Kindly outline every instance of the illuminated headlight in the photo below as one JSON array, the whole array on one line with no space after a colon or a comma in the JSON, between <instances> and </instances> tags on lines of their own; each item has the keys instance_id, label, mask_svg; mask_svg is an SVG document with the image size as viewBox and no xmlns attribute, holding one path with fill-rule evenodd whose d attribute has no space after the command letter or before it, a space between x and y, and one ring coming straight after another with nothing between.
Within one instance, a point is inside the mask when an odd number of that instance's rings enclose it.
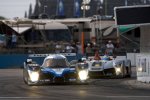
<instances>
[{"instance_id":1,"label":"illuminated headlight","mask_svg":"<svg viewBox=\"0 0 150 100\"><path fill-rule=\"evenodd\" d=\"M32 82L37 82L39 79L39 73L37 72L30 72L30 78Z\"/></svg>"},{"instance_id":2,"label":"illuminated headlight","mask_svg":"<svg viewBox=\"0 0 150 100\"><path fill-rule=\"evenodd\" d=\"M115 68L116 74L120 74L121 72L121 67L117 67Z\"/></svg>"},{"instance_id":3,"label":"illuminated headlight","mask_svg":"<svg viewBox=\"0 0 150 100\"><path fill-rule=\"evenodd\" d=\"M79 78L82 82L83 81L87 80L88 76L88 70L81 70L80 72L79 70L78 76L79 74Z\"/></svg>"},{"instance_id":4,"label":"illuminated headlight","mask_svg":"<svg viewBox=\"0 0 150 100\"><path fill-rule=\"evenodd\" d=\"M142 67L138 67L137 70L138 72L142 72Z\"/></svg>"}]
</instances>

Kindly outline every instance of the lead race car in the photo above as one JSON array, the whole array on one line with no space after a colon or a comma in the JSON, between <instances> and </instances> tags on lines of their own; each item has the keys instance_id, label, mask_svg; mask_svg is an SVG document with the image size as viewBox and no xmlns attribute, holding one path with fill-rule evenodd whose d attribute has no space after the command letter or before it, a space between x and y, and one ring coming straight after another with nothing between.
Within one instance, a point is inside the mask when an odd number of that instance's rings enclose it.
<instances>
[{"instance_id":1,"label":"lead race car","mask_svg":"<svg viewBox=\"0 0 150 100\"><path fill-rule=\"evenodd\" d=\"M78 83L87 83L88 79L88 68L85 66L75 66L77 65L71 66L70 64L66 58L65 56L58 54L52 54L54 55L50 55L45 58L42 65L41 66L35 62L32 61L32 59L28 59L26 60L28 61L24 62L23 77L25 83L29 85L34 85L48 83L73 83L71 82Z\"/></svg>"},{"instance_id":2,"label":"lead race car","mask_svg":"<svg viewBox=\"0 0 150 100\"><path fill-rule=\"evenodd\" d=\"M131 61L128 59L124 58L120 59L116 59L116 57L112 57L111 59L103 59L98 56L100 55L96 55L98 59L94 59L95 57L89 60L90 59L88 59L84 61L88 64L89 76L90 77L110 77L119 78L128 77L126 76L130 77L131 75Z\"/></svg>"}]
</instances>

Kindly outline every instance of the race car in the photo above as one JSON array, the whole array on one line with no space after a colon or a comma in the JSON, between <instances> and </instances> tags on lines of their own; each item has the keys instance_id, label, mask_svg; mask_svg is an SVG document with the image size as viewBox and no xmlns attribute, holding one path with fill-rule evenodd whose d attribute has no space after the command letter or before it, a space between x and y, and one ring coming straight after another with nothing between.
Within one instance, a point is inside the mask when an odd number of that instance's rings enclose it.
<instances>
[{"instance_id":1,"label":"race car","mask_svg":"<svg viewBox=\"0 0 150 100\"><path fill-rule=\"evenodd\" d=\"M23 76L24 82L28 85L48 84L51 83L86 83L88 80L88 68L85 66L81 66L77 65L71 66L66 57L60 54L53 54L48 56L44 59L42 66L41 64L41 66L35 62L31 59L27 59L26 63L25 61L24 63Z\"/></svg>"},{"instance_id":2,"label":"race car","mask_svg":"<svg viewBox=\"0 0 150 100\"><path fill-rule=\"evenodd\" d=\"M97 60L99 59L95 60L95 59L86 60L87 65L88 63L89 77L93 78L94 77L108 77L119 78L128 77L126 76L130 77L131 75L131 61L127 59L115 59L115 57L108 60L108 59L105 60L101 59Z\"/></svg>"}]
</instances>

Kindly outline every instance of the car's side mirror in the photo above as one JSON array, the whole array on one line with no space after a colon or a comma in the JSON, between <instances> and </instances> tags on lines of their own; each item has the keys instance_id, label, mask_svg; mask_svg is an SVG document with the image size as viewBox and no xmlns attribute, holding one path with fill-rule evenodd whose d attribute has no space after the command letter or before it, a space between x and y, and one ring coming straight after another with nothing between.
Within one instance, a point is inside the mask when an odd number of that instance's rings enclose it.
<instances>
[{"instance_id":1,"label":"car's side mirror","mask_svg":"<svg viewBox=\"0 0 150 100\"><path fill-rule=\"evenodd\" d=\"M88 59L84 58L81 58L82 61L86 61Z\"/></svg>"},{"instance_id":2,"label":"car's side mirror","mask_svg":"<svg viewBox=\"0 0 150 100\"><path fill-rule=\"evenodd\" d=\"M26 63L32 63L32 59L28 59L27 58Z\"/></svg>"}]
</instances>

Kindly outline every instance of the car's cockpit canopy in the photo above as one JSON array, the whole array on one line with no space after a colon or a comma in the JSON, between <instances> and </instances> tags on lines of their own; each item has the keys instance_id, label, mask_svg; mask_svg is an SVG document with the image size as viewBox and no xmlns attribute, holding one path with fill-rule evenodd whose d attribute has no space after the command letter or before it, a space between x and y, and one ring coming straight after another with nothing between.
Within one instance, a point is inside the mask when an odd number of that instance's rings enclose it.
<instances>
[{"instance_id":1,"label":"car's cockpit canopy","mask_svg":"<svg viewBox=\"0 0 150 100\"><path fill-rule=\"evenodd\" d=\"M55 68L64 68L69 67L69 63L66 57L62 55L49 55L51 56L46 57L43 63L42 67L46 67Z\"/></svg>"}]
</instances>

